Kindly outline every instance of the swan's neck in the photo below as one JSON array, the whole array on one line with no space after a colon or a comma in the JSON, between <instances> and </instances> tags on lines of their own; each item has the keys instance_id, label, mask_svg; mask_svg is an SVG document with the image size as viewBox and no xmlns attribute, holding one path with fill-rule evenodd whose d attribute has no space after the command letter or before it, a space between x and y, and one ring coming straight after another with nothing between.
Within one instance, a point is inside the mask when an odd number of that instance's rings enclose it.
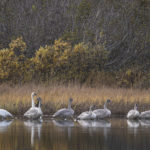
<instances>
[{"instance_id":1,"label":"swan's neck","mask_svg":"<svg viewBox=\"0 0 150 150\"><path fill-rule=\"evenodd\" d=\"M89 112L91 115L92 111L92 107L90 107Z\"/></svg>"},{"instance_id":2,"label":"swan's neck","mask_svg":"<svg viewBox=\"0 0 150 150\"><path fill-rule=\"evenodd\" d=\"M38 104L38 108L42 107L41 106L41 102L39 100Z\"/></svg>"},{"instance_id":3,"label":"swan's neck","mask_svg":"<svg viewBox=\"0 0 150 150\"><path fill-rule=\"evenodd\" d=\"M32 103L32 107L35 107L34 101L34 97L35 96L31 95Z\"/></svg>"},{"instance_id":4,"label":"swan's neck","mask_svg":"<svg viewBox=\"0 0 150 150\"><path fill-rule=\"evenodd\" d=\"M104 107L104 109L107 109L107 102L105 102Z\"/></svg>"},{"instance_id":5,"label":"swan's neck","mask_svg":"<svg viewBox=\"0 0 150 150\"><path fill-rule=\"evenodd\" d=\"M135 110L137 110L137 106L135 104L134 109Z\"/></svg>"},{"instance_id":6,"label":"swan's neck","mask_svg":"<svg viewBox=\"0 0 150 150\"><path fill-rule=\"evenodd\" d=\"M71 102L69 101L68 105L68 109L71 109Z\"/></svg>"}]
</instances>

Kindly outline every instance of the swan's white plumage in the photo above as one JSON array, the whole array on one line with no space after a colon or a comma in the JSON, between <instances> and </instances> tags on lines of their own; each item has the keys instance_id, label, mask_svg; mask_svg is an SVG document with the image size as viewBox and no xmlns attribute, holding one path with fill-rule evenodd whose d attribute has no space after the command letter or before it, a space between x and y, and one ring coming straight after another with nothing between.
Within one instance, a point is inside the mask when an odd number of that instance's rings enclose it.
<instances>
[{"instance_id":1,"label":"swan's white plumage","mask_svg":"<svg viewBox=\"0 0 150 150\"><path fill-rule=\"evenodd\" d=\"M55 113L54 113L53 117L57 117L64 118L72 117L74 113L74 110L72 109L64 108L59 110Z\"/></svg>"},{"instance_id":2,"label":"swan's white plumage","mask_svg":"<svg viewBox=\"0 0 150 150\"><path fill-rule=\"evenodd\" d=\"M7 110L1 109L0 110L0 117L2 118L13 117L13 115L9 112Z\"/></svg>"},{"instance_id":3,"label":"swan's white plumage","mask_svg":"<svg viewBox=\"0 0 150 150\"><path fill-rule=\"evenodd\" d=\"M39 119L42 115L42 113L41 108L36 107L32 107L23 115L26 117L30 119Z\"/></svg>"},{"instance_id":4,"label":"swan's white plumage","mask_svg":"<svg viewBox=\"0 0 150 150\"><path fill-rule=\"evenodd\" d=\"M59 110L55 113L53 115L54 119L55 117L64 118L72 118L74 114L74 110L71 108L71 104L73 100L74 99L69 98L71 99L69 99L68 108L64 108Z\"/></svg>"},{"instance_id":5,"label":"swan's white plumage","mask_svg":"<svg viewBox=\"0 0 150 150\"><path fill-rule=\"evenodd\" d=\"M129 119L135 119L139 118L140 113L139 112L137 109L137 104L135 104L134 109L133 109L128 112L127 117Z\"/></svg>"},{"instance_id":6,"label":"swan's white plumage","mask_svg":"<svg viewBox=\"0 0 150 150\"><path fill-rule=\"evenodd\" d=\"M150 119L150 110L142 112L141 111L140 118L143 119Z\"/></svg>"},{"instance_id":7,"label":"swan's white plumage","mask_svg":"<svg viewBox=\"0 0 150 150\"><path fill-rule=\"evenodd\" d=\"M82 112L77 118L81 120L88 120L95 119L96 118L96 114L92 112L93 105L92 107L91 105L89 111Z\"/></svg>"},{"instance_id":8,"label":"swan's white plumage","mask_svg":"<svg viewBox=\"0 0 150 150\"><path fill-rule=\"evenodd\" d=\"M127 118L130 119L137 119L138 118L140 114L139 111L135 110L130 110L127 115Z\"/></svg>"},{"instance_id":9,"label":"swan's white plumage","mask_svg":"<svg viewBox=\"0 0 150 150\"><path fill-rule=\"evenodd\" d=\"M32 100L32 106L24 115L24 117L27 117L29 119L37 119L41 118L41 117L43 114L40 106L41 104L41 98L37 98L38 102L38 107L35 107L35 105L33 99L33 93L31 94Z\"/></svg>"},{"instance_id":10,"label":"swan's white plumage","mask_svg":"<svg viewBox=\"0 0 150 150\"><path fill-rule=\"evenodd\" d=\"M96 118L96 114L92 112L88 111L82 113L76 118L83 120L89 120L87 119L91 120L89 119L95 119Z\"/></svg>"},{"instance_id":11,"label":"swan's white plumage","mask_svg":"<svg viewBox=\"0 0 150 150\"><path fill-rule=\"evenodd\" d=\"M111 111L109 109L103 108L105 109L98 109L93 111L93 113L97 114L96 115L96 118L99 119L101 119L106 118L111 116Z\"/></svg>"},{"instance_id":12,"label":"swan's white plumage","mask_svg":"<svg viewBox=\"0 0 150 150\"><path fill-rule=\"evenodd\" d=\"M111 116L111 112L108 108L107 110L107 103L112 102L109 100L107 100L104 105L104 109L97 109L92 112L96 114L96 118L98 119L102 119L107 118Z\"/></svg>"}]
</instances>

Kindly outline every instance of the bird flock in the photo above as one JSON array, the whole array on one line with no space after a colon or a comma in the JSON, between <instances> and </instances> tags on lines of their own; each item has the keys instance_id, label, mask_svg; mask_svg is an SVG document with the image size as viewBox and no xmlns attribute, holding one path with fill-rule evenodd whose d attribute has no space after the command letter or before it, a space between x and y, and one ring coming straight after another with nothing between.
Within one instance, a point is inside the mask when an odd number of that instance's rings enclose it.
<instances>
[{"instance_id":1,"label":"bird flock","mask_svg":"<svg viewBox=\"0 0 150 150\"><path fill-rule=\"evenodd\" d=\"M107 104L112 102L111 101L110 99L107 99L105 103L104 104L104 108L102 109L95 109L95 105L91 105L88 111L83 112L78 116L77 117L78 120L85 120L102 119L109 118L111 115L111 111L107 108ZM27 110L24 114L24 118L25 117L31 120L35 120L42 119L43 113L41 109L41 105L42 99L39 97L37 97L37 103L35 106L34 97L38 95L34 92L32 92L31 95L31 108ZM71 107L73 100L71 97L68 101L68 106L69 107L60 109L51 116L54 118L72 119L74 119L74 111ZM126 119L150 119L150 110L146 111L140 113L138 110L137 104L135 104L133 109L128 112L126 117L128 118ZM9 117L13 118L13 116L11 113L4 109L0 109L0 118L4 119Z\"/></svg>"}]
</instances>

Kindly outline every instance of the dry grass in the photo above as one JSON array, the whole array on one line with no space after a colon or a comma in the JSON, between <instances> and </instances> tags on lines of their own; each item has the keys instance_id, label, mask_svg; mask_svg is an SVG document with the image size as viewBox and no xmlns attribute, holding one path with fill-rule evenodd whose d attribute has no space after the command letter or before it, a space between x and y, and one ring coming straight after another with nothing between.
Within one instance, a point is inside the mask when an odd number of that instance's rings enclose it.
<instances>
[{"instance_id":1,"label":"dry grass","mask_svg":"<svg viewBox=\"0 0 150 150\"><path fill-rule=\"evenodd\" d=\"M110 110L111 110L113 114L118 114L122 115L126 114L128 110L130 110L136 102L139 106L139 110L141 111L145 110L150 109L150 89L146 90L136 89L132 89L110 88L105 87L97 88L93 88L76 85L69 85L69 86L52 84L47 86L41 84L39 85L31 84L27 84L22 86L17 86L11 87L7 85L1 85L0 88L0 104L1 108L5 108L6 109L12 113L17 115L21 115L29 108L31 104L31 100L30 96L32 91L36 91L41 98L43 99L42 104L42 109L44 113L45 114L49 115L53 114L56 110L62 107L66 107L67 106L68 98L70 97L74 98L73 107L76 113L77 114L88 109L90 104L96 104L97 108L102 108L103 104L106 99L111 99L112 103L108 106Z\"/></svg>"}]
</instances>

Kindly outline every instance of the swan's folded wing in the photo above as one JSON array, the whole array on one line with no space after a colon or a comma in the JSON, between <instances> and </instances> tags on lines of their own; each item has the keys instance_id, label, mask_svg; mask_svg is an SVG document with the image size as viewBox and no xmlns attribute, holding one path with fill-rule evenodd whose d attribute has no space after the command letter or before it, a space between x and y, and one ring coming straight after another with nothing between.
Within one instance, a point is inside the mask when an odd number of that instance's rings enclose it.
<instances>
[{"instance_id":1,"label":"swan's folded wing","mask_svg":"<svg viewBox=\"0 0 150 150\"><path fill-rule=\"evenodd\" d=\"M6 110L2 109L0 109L0 116L5 117L13 117L13 115Z\"/></svg>"},{"instance_id":2,"label":"swan's folded wing","mask_svg":"<svg viewBox=\"0 0 150 150\"><path fill-rule=\"evenodd\" d=\"M36 115L38 112L39 111L35 108L31 108L23 115L27 117L28 117Z\"/></svg>"},{"instance_id":3,"label":"swan's folded wing","mask_svg":"<svg viewBox=\"0 0 150 150\"><path fill-rule=\"evenodd\" d=\"M144 111L146 112L142 112L140 116L142 118L146 118L144 119L148 118L149 120L150 116L150 111Z\"/></svg>"},{"instance_id":4,"label":"swan's folded wing","mask_svg":"<svg viewBox=\"0 0 150 150\"><path fill-rule=\"evenodd\" d=\"M111 112L107 110L103 109L96 109L98 110L94 110L93 113L95 113L97 118L103 118L107 117L111 115Z\"/></svg>"},{"instance_id":5,"label":"swan's folded wing","mask_svg":"<svg viewBox=\"0 0 150 150\"><path fill-rule=\"evenodd\" d=\"M76 118L81 119L87 119L89 116L89 111L85 111L87 112L83 112Z\"/></svg>"},{"instance_id":6,"label":"swan's folded wing","mask_svg":"<svg viewBox=\"0 0 150 150\"><path fill-rule=\"evenodd\" d=\"M64 108L59 110L55 113L54 113L53 117L68 117L73 115L72 111L68 109Z\"/></svg>"}]
</instances>

